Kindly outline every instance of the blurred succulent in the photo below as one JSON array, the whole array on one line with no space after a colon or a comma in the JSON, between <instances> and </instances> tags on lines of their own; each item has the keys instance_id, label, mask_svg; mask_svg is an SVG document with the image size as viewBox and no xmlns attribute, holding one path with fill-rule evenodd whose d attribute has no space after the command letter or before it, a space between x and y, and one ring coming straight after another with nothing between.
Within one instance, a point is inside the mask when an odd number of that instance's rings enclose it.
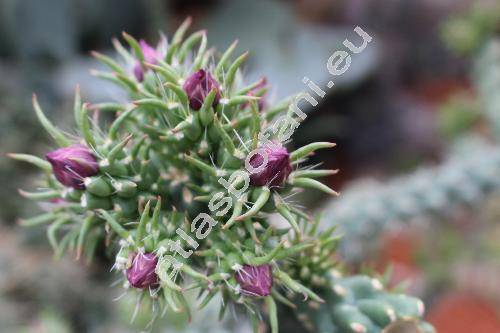
<instances>
[{"instance_id":1,"label":"blurred succulent","mask_svg":"<svg viewBox=\"0 0 500 333\"><path fill-rule=\"evenodd\" d=\"M469 132L474 125L481 119L482 112L481 111L481 106L477 98L470 93L459 93L454 95L440 107L439 114L439 128L442 135L446 138L451 140L459 137Z\"/></svg>"},{"instance_id":2,"label":"blurred succulent","mask_svg":"<svg viewBox=\"0 0 500 333\"><path fill-rule=\"evenodd\" d=\"M452 213L460 206L473 206L479 204L485 196L500 190L500 149L482 141L474 142L469 136L465 145L450 156L447 160L437 167L423 167L411 174L394 178L386 184L373 180L358 181L344 191L341 199L326 206L322 223L327 226L331 220L339 224L339 229L344 235L341 245L342 257L348 261L359 262L378 245L379 236L384 231L402 222L411 222L422 221L422 217L445 216Z\"/></svg>"},{"instance_id":3,"label":"blurred succulent","mask_svg":"<svg viewBox=\"0 0 500 333\"><path fill-rule=\"evenodd\" d=\"M465 97L459 99L460 103L452 102L444 107L442 118L443 131L456 139L462 136L462 140L457 140L455 151L439 166L421 168L412 174L393 179L387 184L382 184L376 181L359 181L347 189L340 200L329 204L325 213L325 224L332 220L338 223L345 236L342 246L343 257L350 261L359 261L377 245L378 236L384 230L393 226L394 222L413 221L423 217L450 214L459 206L472 206L480 204L484 196L500 191L500 148L487 142L483 139L477 140L470 136L463 137L464 131L480 117L484 117L496 139L500 138L500 101L498 92L500 88L500 42L493 37L484 47L475 61L475 84L479 93L479 98Z\"/></svg>"},{"instance_id":4,"label":"blurred succulent","mask_svg":"<svg viewBox=\"0 0 500 333\"><path fill-rule=\"evenodd\" d=\"M93 54L113 71L93 73L122 86L129 94L130 102L91 104L83 103L77 90L74 110L78 136L71 137L59 130L46 117L34 97L35 112L43 126L64 152L71 151L69 160L65 152L59 164L26 154L11 154L13 158L34 164L44 171L39 190L33 192L21 191L22 196L42 202L60 200L44 214L22 221L24 225L48 224L48 239L59 254L70 249L91 259L99 243L104 243L116 255L114 268L123 276L123 286L157 304L154 311L190 312L184 292L194 289L200 290L200 308L204 307L218 294L223 300L220 309L221 318L229 305L240 305L254 322L256 331L265 311L273 332L278 332L277 301L290 306L299 293L320 304L324 299L307 285L311 280L294 273L306 264L321 276L327 274L328 260L325 251L332 248L332 239L303 233L303 226L311 222L307 214L288 201L301 188L313 188L332 195L337 193L315 179L333 173L332 170L305 169L300 167L315 150L334 147L330 142L317 142L291 152L277 143L289 131L290 121L276 131L276 124L284 125L281 117L271 128L266 127L278 114L286 112L289 118L300 110L289 100L259 110L258 99L265 94L265 88L254 94L262 81L246 85L239 69L248 56L246 52L231 62L235 42L215 62L214 49L207 49L206 31L195 32L184 40L190 21L186 20L177 31L160 56L144 43L139 42L127 34L122 35L132 50L130 51L115 39L114 44L124 64L98 53ZM318 249L322 266L294 259L311 249ZM290 228L276 229L268 220L268 215L277 212L289 222ZM129 65L139 63L143 76L138 76ZM110 124L99 115L110 112L114 117ZM72 157L75 149L86 157ZM418 319L422 314L415 312L410 315ZM288 261L299 263L291 267ZM98 168L91 162L95 158Z\"/></svg>"},{"instance_id":5,"label":"blurred succulent","mask_svg":"<svg viewBox=\"0 0 500 333\"><path fill-rule=\"evenodd\" d=\"M321 292L326 302L322 304L312 302L300 304L298 317L312 332L345 333L400 332L404 332L395 328L409 321L414 328L410 332L435 333L434 328L429 324L416 321L424 312L424 304L417 298L384 290L381 280L363 275L357 275L343 278L337 271L333 271L328 277L328 284Z\"/></svg>"},{"instance_id":6,"label":"blurred succulent","mask_svg":"<svg viewBox=\"0 0 500 333\"><path fill-rule=\"evenodd\" d=\"M483 1L473 2L468 10L464 13L457 14L453 16L442 26L441 33L444 40L452 50L460 54L469 54L479 50L493 33L499 32L500 28L499 24L500 20L500 3L496 0L492 1Z\"/></svg>"},{"instance_id":7,"label":"blurred succulent","mask_svg":"<svg viewBox=\"0 0 500 333\"><path fill-rule=\"evenodd\" d=\"M484 115L492 129L496 139L500 140L500 62L500 38L491 38L475 59L475 84L479 93L483 107Z\"/></svg>"}]
</instances>

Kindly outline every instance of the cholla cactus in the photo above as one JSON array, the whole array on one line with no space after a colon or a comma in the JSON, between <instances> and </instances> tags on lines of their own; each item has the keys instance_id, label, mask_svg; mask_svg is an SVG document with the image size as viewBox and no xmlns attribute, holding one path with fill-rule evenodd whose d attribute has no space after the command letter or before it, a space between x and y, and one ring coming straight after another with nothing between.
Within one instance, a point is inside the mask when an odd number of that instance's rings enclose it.
<instances>
[{"instance_id":1,"label":"cholla cactus","mask_svg":"<svg viewBox=\"0 0 500 333\"><path fill-rule=\"evenodd\" d=\"M414 319L423 316L424 306L421 300L402 294L385 292L379 279L361 275L342 277L337 271L333 271L327 276L328 284L322 292L326 300L326 304L310 303L306 306L300 304L298 317L312 332L353 333L390 332L403 332L396 329L390 329L403 321L413 322L415 327L422 333L435 333L434 328L427 323L419 322Z\"/></svg>"},{"instance_id":2,"label":"cholla cactus","mask_svg":"<svg viewBox=\"0 0 500 333\"><path fill-rule=\"evenodd\" d=\"M398 177L385 184L372 180L359 181L346 190L340 200L328 204L325 208L323 224L327 224L332 220L339 224L339 228L344 235L342 246L342 254L344 259L355 262L360 260L377 246L378 236L384 231L402 222L420 222L427 217L445 216L453 213L459 206L474 206L481 202L486 195L500 190L500 149L482 141L475 142L469 138L467 143L461 147L440 166L420 168L412 174Z\"/></svg>"},{"instance_id":3,"label":"cholla cactus","mask_svg":"<svg viewBox=\"0 0 500 333\"><path fill-rule=\"evenodd\" d=\"M493 38L487 42L475 60L475 83L480 95L484 110L484 114L493 131L498 141L500 138L500 96L498 92L500 91L500 39L496 38Z\"/></svg>"},{"instance_id":4,"label":"cholla cactus","mask_svg":"<svg viewBox=\"0 0 500 333\"><path fill-rule=\"evenodd\" d=\"M301 170L299 166L317 149L334 147L332 143L314 143L291 152L280 143L289 138L301 111L287 100L271 108L268 103L258 103L266 94L265 80L246 85L239 70L247 56L247 52L230 62L237 44L232 44L218 61L214 61L214 50L207 50L206 31L196 32L184 40L189 21L185 21L168 44L164 39L154 48L127 35L122 35L132 49L131 53L115 39L114 44L125 65L101 54L93 54L112 70L112 73L94 72L97 76L113 81L129 92L130 102L96 104L83 103L77 90L74 110L78 133L71 137L57 129L45 116L34 97L35 111L42 124L61 148L47 154L48 162L30 155L12 154L13 158L33 163L45 172L39 184L43 190L32 192L21 191L22 195L34 200L57 201L48 212L21 222L25 225L48 224L49 239L58 254L70 249L91 258L98 244L104 242L116 255L114 268L123 276L123 286L151 299L165 311L189 311L183 291L199 288L201 297L200 307L204 307L217 294L222 295L221 317L229 304L241 304L256 324L262 317L260 304L263 298L273 333L278 331L277 301L291 306L298 293L317 303L325 302L312 288L308 276L294 273L309 265L325 282L329 256L320 259L322 269L299 259L293 268L290 263L311 249L332 249L331 235L316 237L314 232L305 235L302 228L310 222L308 215L288 202L288 197L300 188L314 188L335 196L336 192L314 179L334 172L329 170ZM289 229L277 229L268 222L267 215L277 211L291 224ZM98 116L106 113L114 116L110 124ZM276 116L287 110L288 114L267 126ZM420 311L411 316L421 317Z\"/></svg>"},{"instance_id":5,"label":"cholla cactus","mask_svg":"<svg viewBox=\"0 0 500 333\"><path fill-rule=\"evenodd\" d=\"M454 153L440 166L432 168L421 168L412 174L396 178L385 184L374 181L358 181L347 190L339 201L331 202L326 208L324 224L332 220L338 223L345 234L342 250L343 257L350 261L359 261L375 247L380 233L394 224L390 222L415 221L422 217L445 215L451 212L459 206L476 206L488 194L500 191L500 148L482 140L477 140L467 137L468 144L459 143L455 146L462 146L458 152ZM500 138L500 101L498 92L500 88L500 40L492 38L485 44L475 62L475 81L480 97L481 114L485 117L490 128L496 139Z\"/></svg>"}]
</instances>

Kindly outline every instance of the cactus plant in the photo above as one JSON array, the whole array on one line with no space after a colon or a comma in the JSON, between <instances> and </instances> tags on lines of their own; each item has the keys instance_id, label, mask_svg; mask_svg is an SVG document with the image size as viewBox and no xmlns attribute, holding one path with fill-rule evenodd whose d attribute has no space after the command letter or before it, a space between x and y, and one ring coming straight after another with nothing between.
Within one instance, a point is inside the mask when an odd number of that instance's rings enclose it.
<instances>
[{"instance_id":1,"label":"cactus plant","mask_svg":"<svg viewBox=\"0 0 500 333\"><path fill-rule=\"evenodd\" d=\"M452 15L443 25L441 29L441 33L445 42L450 49L461 55L474 53L481 48L491 35L498 31L499 27L498 24L500 17L500 2L496 1L482 1L471 3L470 7L465 12Z\"/></svg>"},{"instance_id":2,"label":"cactus plant","mask_svg":"<svg viewBox=\"0 0 500 333\"><path fill-rule=\"evenodd\" d=\"M475 84L480 95L484 110L484 115L488 120L496 139L500 140L500 98L498 92L500 88L500 39L496 38L491 38L481 50L475 60Z\"/></svg>"},{"instance_id":3,"label":"cactus plant","mask_svg":"<svg viewBox=\"0 0 500 333\"><path fill-rule=\"evenodd\" d=\"M424 305L419 299L395 292L391 293L384 290L380 280L363 275L357 275L343 278L338 272L334 271L329 275L329 286L321 293L325 298L325 304L316 304L300 305L298 318L312 331L326 333L370 333L380 332L385 328L388 332L390 326L399 321L413 321L422 333L435 333L433 327L426 323L414 320L423 315Z\"/></svg>"},{"instance_id":4,"label":"cactus plant","mask_svg":"<svg viewBox=\"0 0 500 333\"><path fill-rule=\"evenodd\" d=\"M422 221L422 217L443 217L453 213L459 206L474 206L481 202L486 195L500 190L500 150L497 146L486 143L482 140L472 140L468 139L466 144L457 144L456 152L451 152L447 160L437 167L423 167L410 174L398 177L384 184L375 180L358 180L356 184L350 186L338 201L329 203L325 208L323 224L327 224L332 220L339 224L339 228L345 236L341 245L343 258L353 262L359 262L370 251L376 247L379 234L398 223Z\"/></svg>"},{"instance_id":5,"label":"cactus plant","mask_svg":"<svg viewBox=\"0 0 500 333\"><path fill-rule=\"evenodd\" d=\"M310 221L308 214L291 204L289 197L300 188L314 188L332 195L337 193L315 179L335 171L305 169L300 167L315 150L334 147L328 142L313 143L291 152L281 144L290 137L301 111L288 99L273 106L263 102L267 88L263 80L249 84L244 81L240 68L249 54L244 53L231 62L237 44L232 44L220 57L207 47L206 31L196 32L184 38L190 22L188 19L176 32L169 43L164 36L156 49L123 33L129 48L114 39L114 46L122 58L121 62L96 52L95 56L110 68L112 72L92 72L97 76L114 82L128 92L129 100L122 103L84 104L77 89L74 107L77 132L72 135L62 132L45 116L35 96L33 102L37 117L59 148L47 154L48 161L27 154L11 154L13 158L34 164L44 172L35 192L19 191L23 196L33 200L54 202L46 213L20 222L28 226L48 224L48 238L58 255L72 249L78 257L92 258L99 244L104 243L115 260L114 268L123 278L123 286L158 305L154 311L190 312L184 291L195 289L200 291L200 308L204 307L218 294L223 300L220 310L221 317L230 303L245 309L257 328L264 308L273 332L278 332L277 303L294 306L297 293L317 303L325 302L312 281L325 281L331 265L329 254L311 263L304 257L313 249L323 253L335 248L337 236L332 236L333 229L316 234L315 229L303 232ZM291 228L277 229L268 220L268 214L276 212L283 216ZM334 310L332 319L340 328L350 315ZM307 274L295 274L307 266L311 267L319 279L309 279ZM400 312L418 320L423 312L406 312L402 303ZM370 332L380 331L384 325L377 323Z\"/></svg>"},{"instance_id":6,"label":"cactus plant","mask_svg":"<svg viewBox=\"0 0 500 333\"><path fill-rule=\"evenodd\" d=\"M344 258L350 261L359 261L376 246L377 235L394 224L389 222L413 221L425 216L443 216L450 213L459 206L473 206L479 204L485 196L500 190L500 150L499 146L466 135L465 139L458 140L454 147L459 147L457 152L451 151L441 166L423 167L411 174L398 177L385 184L371 180L359 180L345 191L339 201L329 203L326 208L323 224L333 220L338 223L345 234L341 249ZM474 80L479 94L478 112L486 119L492 133L498 141L500 134L500 101L497 93L500 88L500 44L498 39L492 38L485 42L475 62Z\"/></svg>"}]
</instances>

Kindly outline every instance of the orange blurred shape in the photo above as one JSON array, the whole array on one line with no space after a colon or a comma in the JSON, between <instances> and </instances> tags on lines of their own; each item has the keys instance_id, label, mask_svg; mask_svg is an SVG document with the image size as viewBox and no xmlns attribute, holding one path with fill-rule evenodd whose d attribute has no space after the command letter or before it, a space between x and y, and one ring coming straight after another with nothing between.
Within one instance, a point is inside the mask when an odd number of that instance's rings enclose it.
<instances>
[{"instance_id":1,"label":"orange blurred shape","mask_svg":"<svg viewBox=\"0 0 500 333\"><path fill-rule=\"evenodd\" d=\"M435 326L437 332L442 333L500 333L500 316L493 306L479 297L472 294L462 293L450 293L438 299L434 305L430 309L428 313L427 320Z\"/></svg>"},{"instance_id":2,"label":"orange blurred shape","mask_svg":"<svg viewBox=\"0 0 500 333\"><path fill-rule=\"evenodd\" d=\"M393 231L385 233L383 236L383 243L380 255L380 260L382 264L393 262L396 262L410 267L415 266L415 253L420 244L420 235L413 230L407 230Z\"/></svg>"},{"instance_id":3,"label":"orange blurred shape","mask_svg":"<svg viewBox=\"0 0 500 333\"><path fill-rule=\"evenodd\" d=\"M426 101L431 104L438 105L448 100L453 95L461 92L464 93L471 92L472 90L469 82L463 80L447 79L434 79L432 80L426 80L415 86L413 92L420 97Z\"/></svg>"},{"instance_id":4,"label":"orange blurred shape","mask_svg":"<svg viewBox=\"0 0 500 333\"><path fill-rule=\"evenodd\" d=\"M421 242L419 233L414 230L403 230L386 232L383 236L382 246L376 266L378 272L383 274L388 267L391 267L391 272L389 286L394 287L403 282L407 284L409 291L416 293L420 292L423 286L423 276L422 269L417 266L415 262L415 254Z\"/></svg>"}]
</instances>

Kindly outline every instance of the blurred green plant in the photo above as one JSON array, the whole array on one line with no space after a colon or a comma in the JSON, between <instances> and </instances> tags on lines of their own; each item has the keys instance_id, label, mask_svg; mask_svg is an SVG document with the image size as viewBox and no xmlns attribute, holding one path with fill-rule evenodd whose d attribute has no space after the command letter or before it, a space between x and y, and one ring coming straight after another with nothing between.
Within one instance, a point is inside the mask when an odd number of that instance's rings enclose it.
<instances>
[{"instance_id":1,"label":"blurred green plant","mask_svg":"<svg viewBox=\"0 0 500 333\"><path fill-rule=\"evenodd\" d=\"M483 105L483 113L491 128L496 139L500 142L500 56L500 39L496 38L493 38L487 42L484 48L480 51L475 59L475 65L474 78L477 89Z\"/></svg>"},{"instance_id":2,"label":"blurred green plant","mask_svg":"<svg viewBox=\"0 0 500 333\"><path fill-rule=\"evenodd\" d=\"M480 49L493 33L498 32L500 28L500 2L497 0L492 1L483 1L473 2L468 10L464 13L453 14L443 25L441 29L442 37L450 49L461 55L469 55Z\"/></svg>"},{"instance_id":3,"label":"blurred green plant","mask_svg":"<svg viewBox=\"0 0 500 333\"><path fill-rule=\"evenodd\" d=\"M306 306L299 305L299 318L312 332L348 333L373 332L399 332L395 327L405 321L413 322L414 331L424 333L435 333L434 327L426 323L421 323L413 319L424 315L424 304L419 299L384 290L382 282L378 279L362 275L343 277L338 272L332 271L328 278L329 283L321 293L326 299L326 304L310 303Z\"/></svg>"},{"instance_id":4,"label":"blurred green plant","mask_svg":"<svg viewBox=\"0 0 500 333\"><path fill-rule=\"evenodd\" d=\"M53 311L45 310L39 314L38 318L32 323L30 327L24 328L19 329L18 333L69 333L71 332L70 328L63 318L54 312Z\"/></svg>"},{"instance_id":5,"label":"blurred green plant","mask_svg":"<svg viewBox=\"0 0 500 333\"><path fill-rule=\"evenodd\" d=\"M484 200L485 196L500 190L500 149L481 140L474 140L470 136L462 141L441 165L434 167L423 167L410 174L398 177L384 183L373 180L360 180L346 189L340 199L326 206L322 224L327 225L332 221L339 224L339 230L345 235L341 245L343 257L349 261L359 262L377 247L382 232L402 222L419 222L426 221L425 217L439 217L446 220L460 206L476 206Z\"/></svg>"},{"instance_id":6,"label":"blurred green plant","mask_svg":"<svg viewBox=\"0 0 500 333\"><path fill-rule=\"evenodd\" d=\"M440 133L449 140L453 140L470 132L474 125L478 123L482 115L481 106L479 102L472 93L461 93L454 95L440 107L438 120Z\"/></svg>"},{"instance_id":7,"label":"blurred green plant","mask_svg":"<svg viewBox=\"0 0 500 333\"><path fill-rule=\"evenodd\" d=\"M344 258L353 262L359 262L377 247L380 233L403 222L427 221L432 217L444 220L451 216L458 207L476 207L482 203L486 197L500 190L500 148L484 139L470 134L474 124L483 119L487 127L496 138L500 138L500 42L495 38L487 39L492 35L483 31L484 37L481 41L484 46L475 60L474 83L479 95L455 95L442 108L440 114L440 127L443 134L453 140L451 148L441 165L433 167L423 167L408 175L397 177L384 184L373 180L360 180L349 186L343 193L341 199L328 205L324 217L324 224L332 220L340 225L340 229L345 235L341 247ZM470 19L479 20L481 12L496 24L500 22L499 11L489 13L482 3L478 5Z\"/></svg>"}]
</instances>

